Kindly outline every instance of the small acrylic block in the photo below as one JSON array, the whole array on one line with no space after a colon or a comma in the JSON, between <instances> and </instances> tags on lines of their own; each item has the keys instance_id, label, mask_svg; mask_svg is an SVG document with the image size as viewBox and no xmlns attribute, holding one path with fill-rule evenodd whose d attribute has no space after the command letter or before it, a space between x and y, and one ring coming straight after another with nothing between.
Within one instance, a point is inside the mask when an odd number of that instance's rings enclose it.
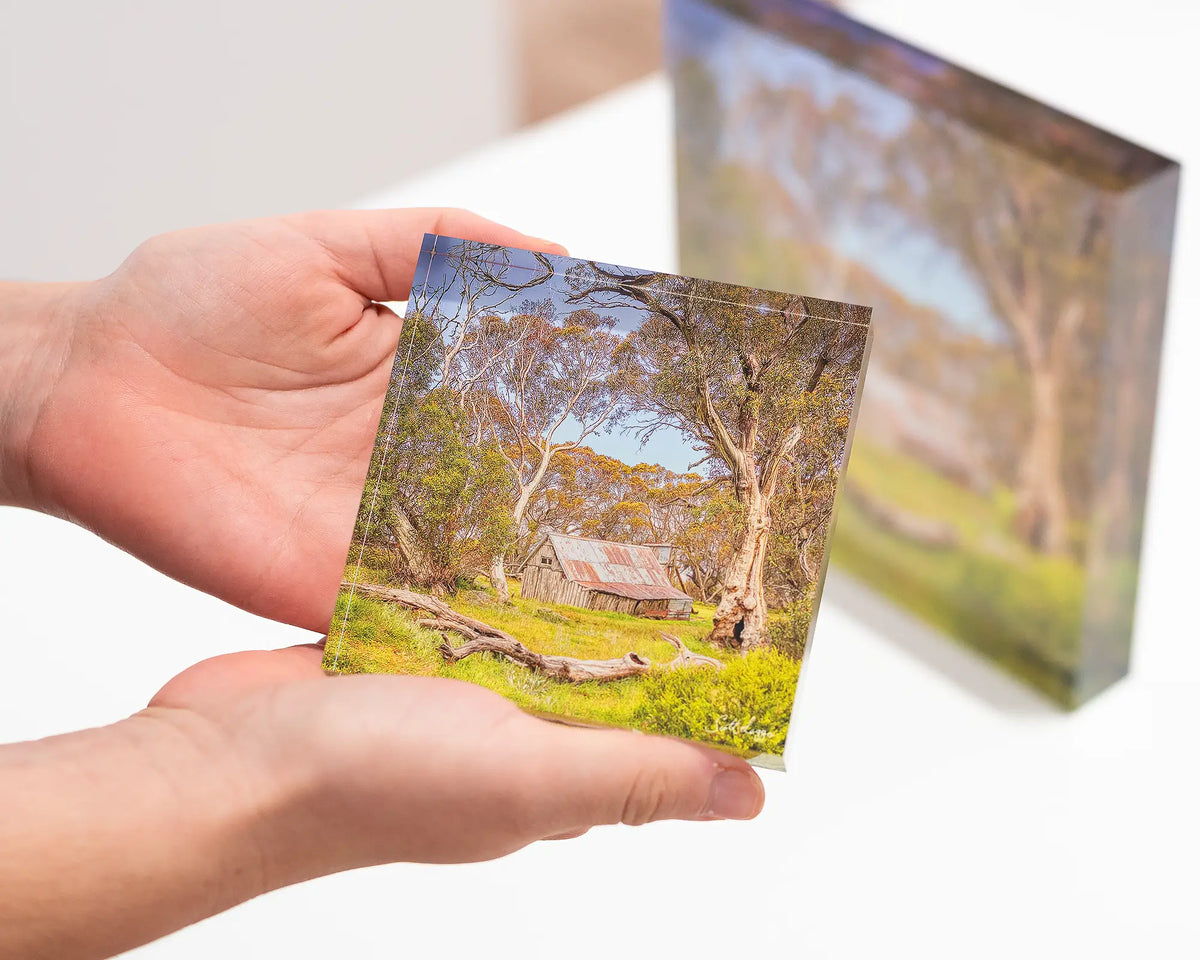
<instances>
[{"instance_id":1,"label":"small acrylic block","mask_svg":"<svg viewBox=\"0 0 1200 960\"><path fill-rule=\"evenodd\" d=\"M779 767L802 663L815 622L839 492L871 336L869 308L431 235L422 247L327 643L325 665L331 672L416 674L469 680L498 692L530 712L565 722L623 727L693 739Z\"/></svg>"}]
</instances>

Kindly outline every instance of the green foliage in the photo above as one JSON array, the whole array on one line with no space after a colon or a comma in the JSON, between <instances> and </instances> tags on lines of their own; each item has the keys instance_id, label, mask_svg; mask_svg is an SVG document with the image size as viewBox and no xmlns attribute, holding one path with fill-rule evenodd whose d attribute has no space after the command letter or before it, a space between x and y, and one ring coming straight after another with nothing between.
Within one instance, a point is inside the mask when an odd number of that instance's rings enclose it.
<instances>
[{"instance_id":1,"label":"green foliage","mask_svg":"<svg viewBox=\"0 0 1200 960\"><path fill-rule=\"evenodd\" d=\"M416 433L417 407L428 393L441 344L439 333L434 323L422 315L414 314L407 317L386 392L377 435L368 469L364 492L354 530L354 542L360 543L364 540L382 542L386 540L390 510L401 490L401 479L395 466L401 455L404 440Z\"/></svg>"},{"instance_id":2,"label":"green foliage","mask_svg":"<svg viewBox=\"0 0 1200 960\"><path fill-rule=\"evenodd\" d=\"M645 699L634 715L634 721L644 729L663 734L725 745L746 753L782 754L801 663L768 646L727 661L723 671L700 667L653 673L644 682Z\"/></svg>"},{"instance_id":3,"label":"green foliage","mask_svg":"<svg viewBox=\"0 0 1200 960\"><path fill-rule=\"evenodd\" d=\"M768 640L774 648L793 659L800 659L803 655L813 613L813 605L816 591L815 584L808 587L785 608L772 614L768 623Z\"/></svg>"},{"instance_id":4,"label":"green foliage","mask_svg":"<svg viewBox=\"0 0 1200 960\"><path fill-rule=\"evenodd\" d=\"M378 672L449 677L479 684L507 697L528 711L602 725L637 727L649 733L694 737L747 753L781 752L800 663L770 647L743 656L713 647L704 641L714 610L700 603L692 620L671 622L668 629L698 653L719 658L728 665L722 672L700 667L610 682L573 684L551 679L491 654L475 655L447 665L439 654L441 634L417 627L413 615L398 606L356 596L346 618L346 590L339 598L325 660L325 667L347 673ZM511 606L494 603L473 592L445 598L456 610L504 629L538 652L590 659L617 658L632 650L661 665L669 662L677 652L660 636L664 623L617 613L585 610L515 597Z\"/></svg>"},{"instance_id":5,"label":"green foliage","mask_svg":"<svg viewBox=\"0 0 1200 960\"><path fill-rule=\"evenodd\" d=\"M344 580L388 586L401 587L409 582L407 568L399 554L395 550L385 547L368 545L352 546L343 575Z\"/></svg>"},{"instance_id":6,"label":"green foliage","mask_svg":"<svg viewBox=\"0 0 1200 960\"><path fill-rule=\"evenodd\" d=\"M401 408L391 425L391 442L377 447L355 531L356 542L366 536L373 550L390 552L390 558L378 565L387 571L388 582L412 582L425 588L437 584L452 587L467 569L486 568L492 556L502 551L512 539L512 520L506 497L496 495L512 486L503 455L495 444L472 444L467 418L444 390L434 390Z\"/></svg>"}]
</instances>

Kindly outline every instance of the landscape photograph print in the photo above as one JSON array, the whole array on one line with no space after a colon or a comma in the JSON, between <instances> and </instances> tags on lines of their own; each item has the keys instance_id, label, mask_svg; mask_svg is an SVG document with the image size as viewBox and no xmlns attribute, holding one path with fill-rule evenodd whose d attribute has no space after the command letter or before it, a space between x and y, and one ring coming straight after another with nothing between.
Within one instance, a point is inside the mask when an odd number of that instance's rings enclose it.
<instances>
[{"instance_id":1,"label":"landscape photograph print","mask_svg":"<svg viewBox=\"0 0 1200 960\"><path fill-rule=\"evenodd\" d=\"M681 268L688 273L872 304L878 330L830 561L913 615L976 650L1061 705L1074 708L1124 675L1129 666L1179 175L1175 162L903 43L815 0L670 0L666 7L669 62L674 84ZM880 617L885 634L903 620L895 610Z\"/></svg>"},{"instance_id":2,"label":"landscape photograph print","mask_svg":"<svg viewBox=\"0 0 1200 960\"><path fill-rule=\"evenodd\" d=\"M424 240L326 647L325 668L338 673L384 672L450 677L481 684L548 719L629 728L701 741L771 765L780 764L799 674L813 628L870 339L870 309L843 303L430 235Z\"/></svg>"}]
</instances>

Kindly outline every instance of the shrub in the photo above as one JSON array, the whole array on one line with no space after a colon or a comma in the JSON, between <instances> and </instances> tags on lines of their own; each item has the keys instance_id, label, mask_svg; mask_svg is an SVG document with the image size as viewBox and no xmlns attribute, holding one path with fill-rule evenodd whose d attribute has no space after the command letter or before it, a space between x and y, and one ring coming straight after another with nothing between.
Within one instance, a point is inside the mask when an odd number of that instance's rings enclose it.
<instances>
[{"instance_id":1,"label":"shrub","mask_svg":"<svg viewBox=\"0 0 1200 960\"><path fill-rule=\"evenodd\" d=\"M383 546L369 544L361 547L352 545L348 555L344 578L352 581L397 587L408 586L409 580L403 559L397 550Z\"/></svg>"},{"instance_id":2,"label":"shrub","mask_svg":"<svg viewBox=\"0 0 1200 960\"><path fill-rule=\"evenodd\" d=\"M719 743L746 753L782 754L801 663L767 646L730 661L721 672L702 666L652 674L644 682L645 699L634 715L635 722L644 729L667 735Z\"/></svg>"},{"instance_id":3,"label":"shrub","mask_svg":"<svg viewBox=\"0 0 1200 960\"><path fill-rule=\"evenodd\" d=\"M794 660L802 657L807 639L812 613L814 590L807 590L802 597L792 601L776 614L772 615L768 624L768 638L771 645L779 651Z\"/></svg>"}]
</instances>

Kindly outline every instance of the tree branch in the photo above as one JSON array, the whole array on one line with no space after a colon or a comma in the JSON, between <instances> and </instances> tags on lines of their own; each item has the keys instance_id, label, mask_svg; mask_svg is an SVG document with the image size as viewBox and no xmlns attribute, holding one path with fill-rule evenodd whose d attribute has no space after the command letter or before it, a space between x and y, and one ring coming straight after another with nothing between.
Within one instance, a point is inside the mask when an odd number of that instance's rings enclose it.
<instances>
[{"instance_id":1,"label":"tree branch","mask_svg":"<svg viewBox=\"0 0 1200 960\"><path fill-rule=\"evenodd\" d=\"M429 629L458 633L467 641L455 648L444 634L439 651L447 663L455 663L474 654L485 652L496 653L515 663L553 678L573 683L610 681L648 674L653 666L650 660L632 651L622 657L605 660L589 660L536 653L509 634L484 622L459 613L438 598L401 589L343 581L342 586L374 600L396 603L432 615L417 620L417 625ZM661 634L680 653L665 667L671 670L701 664L723 670L722 661L689 651L677 637Z\"/></svg>"}]
</instances>

